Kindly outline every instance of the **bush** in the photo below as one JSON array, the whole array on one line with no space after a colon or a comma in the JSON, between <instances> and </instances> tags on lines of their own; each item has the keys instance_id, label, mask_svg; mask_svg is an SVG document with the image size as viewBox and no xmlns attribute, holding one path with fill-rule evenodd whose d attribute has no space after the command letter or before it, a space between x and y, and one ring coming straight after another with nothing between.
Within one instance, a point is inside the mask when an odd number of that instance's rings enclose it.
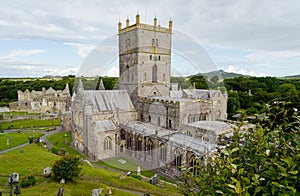
<instances>
[{"instance_id":1,"label":"bush","mask_svg":"<svg viewBox=\"0 0 300 196\"><path fill-rule=\"evenodd\" d=\"M55 162L52 168L53 173L53 177L54 179L59 181L62 179L68 180L72 180L76 177L78 177L81 170L81 168L79 165L80 162L78 157L74 155L68 155L59 160L55 161Z\"/></svg>"},{"instance_id":2,"label":"bush","mask_svg":"<svg viewBox=\"0 0 300 196\"><path fill-rule=\"evenodd\" d=\"M256 129L250 129L241 131L237 128L234 132L234 134L225 148L219 148L215 156L207 158L206 162L199 161L199 165L197 168L197 175L195 175L188 168L184 168L182 178L183 183L181 189L185 194L190 195L194 190L204 195L214 195L218 194L229 195L299 195L300 191L300 122L299 115L295 109L288 104L280 103L267 108L267 114L268 118L262 118L261 122L257 124Z\"/></svg>"},{"instance_id":3,"label":"bush","mask_svg":"<svg viewBox=\"0 0 300 196\"><path fill-rule=\"evenodd\" d=\"M57 155L58 153L58 149L56 147L52 147L51 150L51 152Z\"/></svg>"},{"instance_id":4,"label":"bush","mask_svg":"<svg viewBox=\"0 0 300 196\"><path fill-rule=\"evenodd\" d=\"M131 177L135 178L139 180L141 180L143 178L139 175L135 174L131 174Z\"/></svg>"},{"instance_id":5,"label":"bush","mask_svg":"<svg viewBox=\"0 0 300 196\"><path fill-rule=\"evenodd\" d=\"M29 176L28 176L24 178L23 179L21 183L21 187L23 188L27 187L31 187L35 185L36 181L35 177L31 175Z\"/></svg>"}]
</instances>

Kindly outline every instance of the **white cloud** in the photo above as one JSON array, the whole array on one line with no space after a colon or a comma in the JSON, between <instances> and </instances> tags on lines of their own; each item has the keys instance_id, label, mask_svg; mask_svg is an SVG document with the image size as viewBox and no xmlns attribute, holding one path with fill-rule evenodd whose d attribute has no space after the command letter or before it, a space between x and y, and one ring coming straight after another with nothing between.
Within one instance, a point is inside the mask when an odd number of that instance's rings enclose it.
<instances>
[{"instance_id":1,"label":"white cloud","mask_svg":"<svg viewBox=\"0 0 300 196\"><path fill-rule=\"evenodd\" d=\"M223 70L230 73L233 72L231 73L236 73L246 75L260 77L266 76L268 74L262 73L257 73L254 71L250 71L243 69L237 67L233 65L229 65L226 69Z\"/></svg>"},{"instance_id":2,"label":"white cloud","mask_svg":"<svg viewBox=\"0 0 300 196\"><path fill-rule=\"evenodd\" d=\"M47 50L39 49L34 49L26 50L20 49L17 49L13 50L9 53L7 57L10 58L16 58L28 56L38 54L47 52Z\"/></svg>"},{"instance_id":3,"label":"white cloud","mask_svg":"<svg viewBox=\"0 0 300 196\"><path fill-rule=\"evenodd\" d=\"M93 50L94 47L95 49L95 45L89 44L73 43L65 43L63 44L68 45L74 47L76 49L77 53L79 56L84 58L88 56L87 55Z\"/></svg>"}]
</instances>

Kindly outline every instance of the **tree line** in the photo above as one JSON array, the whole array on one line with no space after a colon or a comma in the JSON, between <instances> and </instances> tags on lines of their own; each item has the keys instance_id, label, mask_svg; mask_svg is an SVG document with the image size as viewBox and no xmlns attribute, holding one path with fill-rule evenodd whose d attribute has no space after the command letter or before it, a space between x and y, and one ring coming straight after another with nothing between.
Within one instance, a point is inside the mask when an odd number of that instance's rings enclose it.
<instances>
[{"instance_id":1,"label":"tree line","mask_svg":"<svg viewBox=\"0 0 300 196\"><path fill-rule=\"evenodd\" d=\"M171 83L178 83L182 89L190 88L205 89L217 89L219 86L223 92L226 88L228 97L228 103L227 108L228 118L231 119L233 115L241 111L245 111L248 116L265 112L266 108L266 104L271 104L274 102L290 102L294 108L300 109L300 79L283 79L272 77L236 77L222 80L216 76L209 78L205 76L197 75L189 77L171 77ZM48 80L40 78L34 79L0 79L0 106L8 106L9 102L17 101L17 90L25 91L27 89L30 91L34 90L41 91L43 87L47 89L51 87L56 90L63 90L68 83L72 95L73 91L73 87L77 87L79 79L72 75L68 75L59 79L48 79ZM95 77L93 78L81 78L85 89L99 89L100 80L102 80L106 90L118 89L118 77Z\"/></svg>"}]
</instances>

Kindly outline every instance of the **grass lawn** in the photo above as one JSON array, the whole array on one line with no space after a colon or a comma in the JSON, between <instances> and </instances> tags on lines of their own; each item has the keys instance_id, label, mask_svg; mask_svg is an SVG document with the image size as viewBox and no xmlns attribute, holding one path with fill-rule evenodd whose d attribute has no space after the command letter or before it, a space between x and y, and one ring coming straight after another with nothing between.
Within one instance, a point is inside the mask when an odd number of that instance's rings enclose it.
<instances>
[{"instance_id":1,"label":"grass lawn","mask_svg":"<svg viewBox=\"0 0 300 196\"><path fill-rule=\"evenodd\" d=\"M122 157L116 157L112 158L95 162L92 163L98 165L103 166L125 172L131 171L132 173L136 174L137 168L139 165L141 169L141 175L148 177L152 177L155 173L154 171L148 169L141 166L135 162L129 159ZM174 183L174 181L158 174L158 175L160 178L161 179L168 182ZM118 160L122 159L126 161L127 162L123 164L118 161Z\"/></svg>"},{"instance_id":2,"label":"grass lawn","mask_svg":"<svg viewBox=\"0 0 300 196\"><path fill-rule=\"evenodd\" d=\"M20 145L25 143L29 141L28 139L28 135L29 136L33 138L37 138L42 136L43 135L42 133L34 132L24 132L16 133L18 132L14 132L10 133L0 133L0 151ZM9 141L9 145L7 145L7 141Z\"/></svg>"},{"instance_id":3,"label":"grass lawn","mask_svg":"<svg viewBox=\"0 0 300 196\"><path fill-rule=\"evenodd\" d=\"M1 115L16 116L40 116L40 113L30 113L23 111L13 111L11 112L4 112L0 113Z\"/></svg>"},{"instance_id":4,"label":"grass lawn","mask_svg":"<svg viewBox=\"0 0 300 196\"><path fill-rule=\"evenodd\" d=\"M86 164L83 165L80 177L73 182L67 182L66 184L62 185L54 181L50 178L44 178L42 175L44 167L51 167L54 162L60 158L60 157L42 148L35 144L31 144L23 148L22 154L19 149L0 155L0 183L1 185L0 190L6 195L9 187L3 185L8 184L7 180L9 174L16 172L20 174L20 182L25 176L34 175L37 180L37 184L30 188L21 188L21 195L27 196L38 195L52 196L56 194L59 187L64 187L64 196L83 195L91 195L92 189L99 188L104 188L104 193L108 194L107 186L111 186L113 189L113 195L134 195L119 189L120 188L128 189L156 195L180 195L179 190L172 186L165 185L167 186L164 188L155 186L132 177L125 177L125 179L120 179L120 174L104 169L93 167Z\"/></svg>"},{"instance_id":5,"label":"grass lawn","mask_svg":"<svg viewBox=\"0 0 300 196\"><path fill-rule=\"evenodd\" d=\"M70 146L72 138L71 137L71 133L70 131L68 132L60 132L47 136L48 141L49 140L53 147L55 147L59 150L61 148L65 148L68 153L69 151L69 154L75 154L80 156L83 157L83 155L82 155L78 152L72 148ZM67 143L65 145L64 143L65 139ZM56 143L57 141L57 145L55 145Z\"/></svg>"},{"instance_id":6,"label":"grass lawn","mask_svg":"<svg viewBox=\"0 0 300 196\"><path fill-rule=\"evenodd\" d=\"M25 120L19 120L11 122L7 122L1 123L1 126L3 130L12 129L20 129L21 127L26 128L42 127L59 126L61 125L61 120L59 119L49 119L45 120L37 119L27 119Z\"/></svg>"}]
</instances>

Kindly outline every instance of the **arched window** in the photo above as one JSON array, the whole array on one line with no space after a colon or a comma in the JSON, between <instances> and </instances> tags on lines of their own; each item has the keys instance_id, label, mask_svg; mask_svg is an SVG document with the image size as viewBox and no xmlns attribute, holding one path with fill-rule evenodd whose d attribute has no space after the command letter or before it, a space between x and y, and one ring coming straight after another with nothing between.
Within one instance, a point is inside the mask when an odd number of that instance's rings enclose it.
<instances>
[{"instance_id":1,"label":"arched window","mask_svg":"<svg viewBox=\"0 0 300 196\"><path fill-rule=\"evenodd\" d=\"M153 143L151 139L149 138L147 142L147 154L151 156L153 155Z\"/></svg>"},{"instance_id":2,"label":"arched window","mask_svg":"<svg viewBox=\"0 0 300 196\"><path fill-rule=\"evenodd\" d=\"M152 55L150 55L150 60L152 60Z\"/></svg>"},{"instance_id":3,"label":"arched window","mask_svg":"<svg viewBox=\"0 0 300 196\"><path fill-rule=\"evenodd\" d=\"M199 175L199 160L196 159L195 155L192 155L189 160L189 166L191 171L195 176Z\"/></svg>"},{"instance_id":4,"label":"arched window","mask_svg":"<svg viewBox=\"0 0 300 196\"><path fill-rule=\"evenodd\" d=\"M152 82L155 83L157 82L157 65L155 64L152 69Z\"/></svg>"},{"instance_id":5,"label":"arched window","mask_svg":"<svg viewBox=\"0 0 300 196\"><path fill-rule=\"evenodd\" d=\"M142 151L142 140L141 136L138 136L136 142L136 150L138 151Z\"/></svg>"},{"instance_id":6,"label":"arched window","mask_svg":"<svg viewBox=\"0 0 300 196\"><path fill-rule=\"evenodd\" d=\"M127 64L126 66L126 70L125 71L127 78L127 82L131 81L130 80L129 66Z\"/></svg>"},{"instance_id":7,"label":"arched window","mask_svg":"<svg viewBox=\"0 0 300 196\"><path fill-rule=\"evenodd\" d=\"M177 148L174 153L174 158L175 156L174 161L174 163L175 167L180 169L181 167L182 156L181 155L179 150Z\"/></svg>"},{"instance_id":8,"label":"arched window","mask_svg":"<svg viewBox=\"0 0 300 196\"><path fill-rule=\"evenodd\" d=\"M105 138L104 141L104 150L112 150L112 140L109 136Z\"/></svg>"},{"instance_id":9,"label":"arched window","mask_svg":"<svg viewBox=\"0 0 300 196\"><path fill-rule=\"evenodd\" d=\"M160 145L160 160L164 162L166 161L166 147L162 142Z\"/></svg>"},{"instance_id":10,"label":"arched window","mask_svg":"<svg viewBox=\"0 0 300 196\"><path fill-rule=\"evenodd\" d=\"M128 148L131 148L133 145L132 146L133 142L133 137L131 132L130 135L128 139L129 140L128 143Z\"/></svg>"},{"instance_id":11,"label":"arched window","mask_svg":"<svg viewBox=\"0 0 300 196\"><path fill-rule=\"evenodd\" d=\"M151 122L151 115L148 116L148 121Z\"/></svg>"},{"instance_id":12,"label":"arched window","mask_svg":"<svg viewBox=\"0 0 300 196\"><path fill-rule=\"evenodd\" d=\"M157 123L160 127L160 117L158 117Z\"/></svg>"}]
</instances>

